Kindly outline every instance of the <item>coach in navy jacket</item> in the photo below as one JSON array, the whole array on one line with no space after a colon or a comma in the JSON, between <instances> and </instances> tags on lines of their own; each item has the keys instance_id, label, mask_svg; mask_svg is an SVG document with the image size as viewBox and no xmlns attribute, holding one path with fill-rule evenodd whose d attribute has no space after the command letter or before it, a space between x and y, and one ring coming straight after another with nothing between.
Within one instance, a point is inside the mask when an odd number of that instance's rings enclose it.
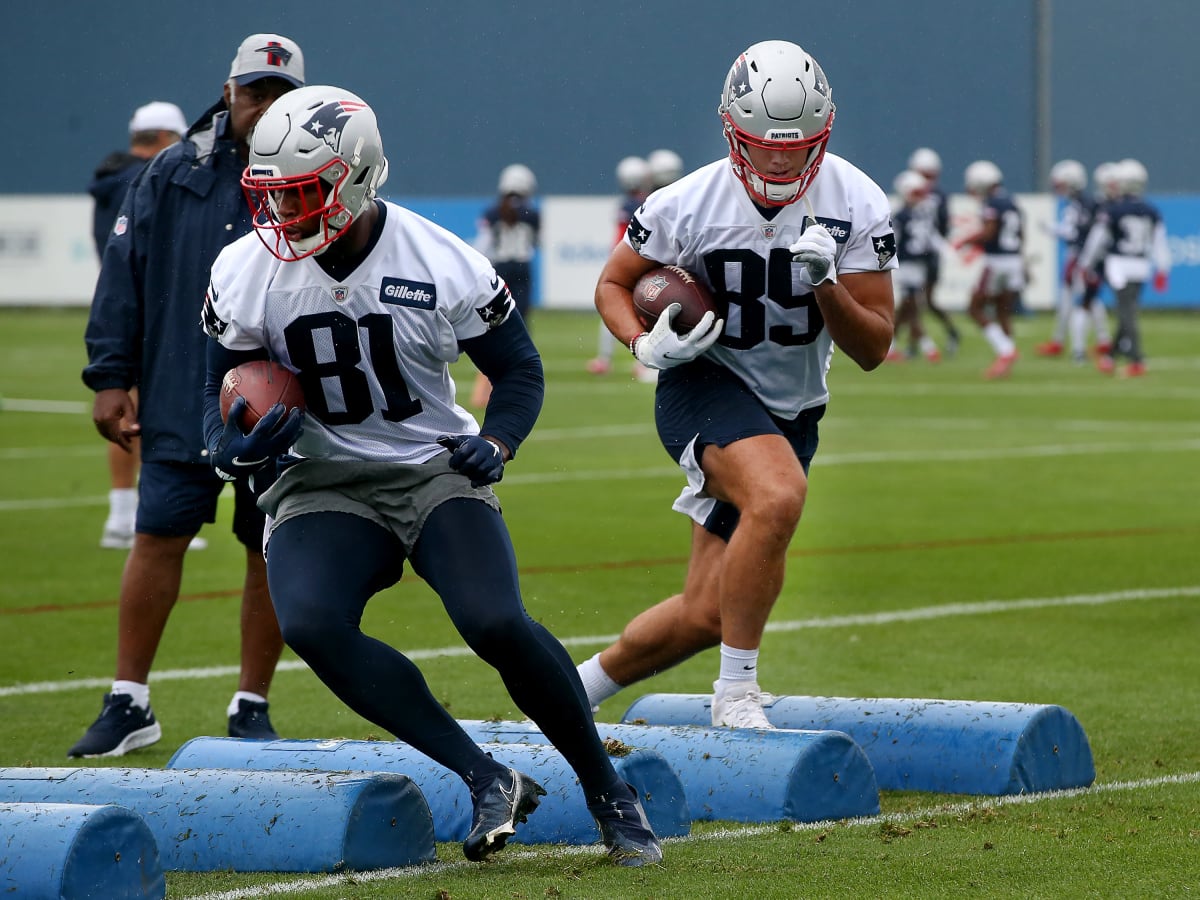
<instances>
[{"instance_id":1,"label":"coach in navy jacket","mask_svg":"<svg viewBox=\"0 0 1200 900\"><path fill-rule=\"evenodd\" d=\"M222 248L251 230L250 214L239 182L245 165L228 130L228 114L223 100L205 112L183 141L165 150L146 166L128 192L105 250L85 337L89 360L82 379L92 391L139 386L143 460L203 463L202 408L206 339L198 324L211 264Z\"/></svg>"},{"instance_id":2,"label":"coach in navy jacket","mask_svg":"<svg viewBox=\"0 0 1200 900\"><path fill-rule=\"evenodd\" d=\"M253 34L242 41L222 89L222 99L191 126L184 140L162 151L138 174L125 198L105 248L85 336L89 360L82 379L96 393L92 419L103 437L127 450L140 434L141 466L133 544L121 578L116 676L97 720L67 754L72 757L118 756L160 740L161 729L150 704L149 673L168 617L177 600L186 547L204 524L214 522L224 484L208 463L202 428L207 339L199 323L212 262L223 248L251 230L250 212L240 184L249 153L248 138L256 122L275 99L304 82L302 53L294 41L277 34ZM238 689L226 710L230 737L274 739L266 697L283 645L269 595L262 552L264 518L250 490L236 486L232 530L247 552L242 609L242 665ZM136 404L128 391L138 387Z\"/></svg>"}]
</instances>

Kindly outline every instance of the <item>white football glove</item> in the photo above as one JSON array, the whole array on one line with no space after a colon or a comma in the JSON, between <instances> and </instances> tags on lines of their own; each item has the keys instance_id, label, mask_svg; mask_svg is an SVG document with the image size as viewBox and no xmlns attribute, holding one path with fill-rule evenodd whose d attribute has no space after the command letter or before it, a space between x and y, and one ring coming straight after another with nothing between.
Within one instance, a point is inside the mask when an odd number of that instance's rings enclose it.
<instances>
[{"instance_id":1,"label":"white football glove","mask_svg":"<svg viewBox=\"0 0 1200 900\"><path fill-rule=\"evenodd\" d=\"M835 264L837 243L824 225L813 222L805 230L802 235L789 249L793 256L793 261L802 263L807 267L810 280L814 286L827 281L837 284L837 276Z\"/></svg>"},{"instance_id":2,"label":"white football glove","mask_svg":"<svg viewBox=\"0 0 1200 900\"><path fill-rule=\"evenodd\" d=\"M630 349L637 360L650 369L666 369L692 360L702 354L717 341L723 328L724 320L717 320L713 311L706 312L693 329L683 335L677 335L670 324L683 308L677 303L671 303L657 320L651 331L641 333L630 342Z\"/></svg>"}]
</instances>

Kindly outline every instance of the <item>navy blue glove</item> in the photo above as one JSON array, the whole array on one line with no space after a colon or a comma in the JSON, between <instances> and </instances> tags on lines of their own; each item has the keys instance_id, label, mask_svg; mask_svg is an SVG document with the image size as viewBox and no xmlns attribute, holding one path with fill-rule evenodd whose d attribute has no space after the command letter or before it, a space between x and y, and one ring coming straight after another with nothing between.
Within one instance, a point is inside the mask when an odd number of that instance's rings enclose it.
<instances>
[{"instance_id":1,"label":"navy blue glove","mask_svg":"<svg viewBox=\"0 0 1200 900\"><path fill-rule=\"evenodd\" d=\"M303 411L295 407L285 416L286 408L280 403L275 404L265 413L248 434L243 433L240 423L246 401L244 397L237 397L231 405L223 431L210 460L217 475L228 482L249 476L262 469L288 450L299 436L303 423Z\"/></svg>"},{"instance_id":2,"label":"navy blue glove","mask_svg":"<svg viewBox=\"0 0 1200 900\"><path fill-rule=\"evenodd\" d=\"M479 487L499 482L503 478L504 461L500 448L494 443L478 435L440 436L436 442L452 452L448 463L453 469L470 478L472 487Z\"/></svg>"}]
</instances>

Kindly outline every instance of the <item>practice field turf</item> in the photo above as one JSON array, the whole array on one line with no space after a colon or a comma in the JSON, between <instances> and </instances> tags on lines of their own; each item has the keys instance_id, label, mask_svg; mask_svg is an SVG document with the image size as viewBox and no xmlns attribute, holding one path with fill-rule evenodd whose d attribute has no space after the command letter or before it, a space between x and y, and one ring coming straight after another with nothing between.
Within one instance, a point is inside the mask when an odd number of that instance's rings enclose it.
<instances>
[{"instance_id":1,"label":"practice field turf","mask_svg":"<svg viewBox=\"0 0 1200 900\"><path fill-rule=\"evenodd\" d=\"M169 897L428 898L1063 897L1183 897L1200 891L1200 492L1200 317L1190 314L1144 316L1149 375L1129 380L1032 353L1051 325L1038 316L1018 320L1019 363L1007 381L982 380L990 354L968 321L959 355L935 365L913 360L863 374L845 356L836 357L809 497L759 666L763 688L779 694L1009 701L1061 705L1077 715L1091 742L1098 778L1089 790L1001 799L885 791L877 819L812 825L696 823L689 838L668 842L663 868L629 871L612 868L594 848L512 845L487 865L466 863L457 844L438 845L439 864L421 869L337 876L226 873L168 876ZM84 311L0 311L0 567L0 765L65 766L67 749L96 715L113 671L117 592L124 554L97 547L108 500L104 448L90 421L90 394L82 385ZM539 312L531 324L548 369L546 405L538 426L498 489L517 549L527 607L582 660L603 646L635 612L680 587L689 543L687 523L669 507L682 481L652 431L653 387L632 381L625 355L608 377L586 374L598 327L592 315ZM228 532L228 502L218 523L204 529L210 548L189 555L182 590L152 675L153 704L165 732L159 745L102 764L160 768L185 740L224 732L226 704L236 684L240 549ZM520 717L492 670L466 653L432 593L412 574L369 606L364 628L418 659L438 699L460 718ZM288 652L271 693L273 721L286 737L389 739L348 711ZM718 665L710 651L605 703L598 719L615 722L641 693L708 691ZM469 392L471 369L458 366L458 383Z\"/></svg>"}]
</instances>

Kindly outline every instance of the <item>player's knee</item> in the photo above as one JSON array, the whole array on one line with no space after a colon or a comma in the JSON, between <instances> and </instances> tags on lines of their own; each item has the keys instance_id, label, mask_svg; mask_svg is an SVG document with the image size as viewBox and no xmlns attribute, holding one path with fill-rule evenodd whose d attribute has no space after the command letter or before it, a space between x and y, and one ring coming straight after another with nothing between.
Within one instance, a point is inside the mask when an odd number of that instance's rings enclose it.
<instances>
[{"instance_id":1,"label":"player's knee","mask_svg":"<svg viewBox=\"0 0 1200 900\"><path fill-rule=\"evenodd\" d=\"M522 616L508 614L504 615L488 615L472 617L469 621L457 623L461 635L469 647L483 660L492 664L506 655L518 651L531 637L528 621Z\"/></svg>"},{"instance_id":2,"label":"player's knee","mask_svg":"<svg viewBox=\"0 0 1200 900\"><path fill-rule=\"evenodd\" d=\"M802 515L806 492L806 484L802 479L779 479L771 484L769 488L755 491L749 502L741 508L741 520L744 524L748 519L759 522L763 527L771 530L775 533L790 535L797 525Z\"/></svg>"},{"instance_id":3,"label":"player's knee","mask_svg":"<svg viewBox=\"0 0 1200 900\"><path fill-rule=\"evenodd\" d=\"M308 661L330 651L341 643L335 636L345 627L345 622L334 621L330 616L322 614L320 604L304 603L280 603L277 597L275 606L280 632L286 644L302 658Z\"/></svg>"}]
</instances>

